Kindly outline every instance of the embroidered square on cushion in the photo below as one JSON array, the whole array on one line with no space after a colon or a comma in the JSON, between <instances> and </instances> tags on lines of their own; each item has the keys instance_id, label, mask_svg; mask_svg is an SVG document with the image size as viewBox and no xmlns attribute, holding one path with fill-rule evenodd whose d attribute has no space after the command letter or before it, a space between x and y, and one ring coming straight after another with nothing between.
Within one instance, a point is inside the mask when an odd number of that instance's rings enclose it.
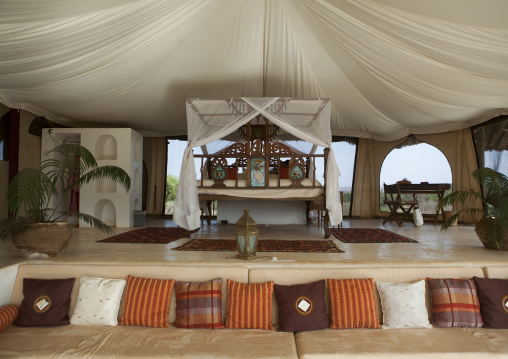
<instances>
[{"instance_id":1,"label":"embroidered square on cushion","mask_svg":"<svg viewBox=\"0 0 508 359\"><path fill-rule=\"evenodd\" d=\"M127 287L122 318L119 323L120 325L135 326L158 327L158 328L169 327L168 320L171 292L174 285L174 280L170 279L166 280L159 279L134 277L129 275L127 279Z\"/></svg>"},{"instance_id":2,"label":"embroidered square on cushion","mask_svg":"<svg viewBox=\"0 0 508 359\"><path fill-rule=\"evenodd\" d=\"M7 305L1 308L0 309L0 332L4 331L7 328L15 321L18 316L18 307L14 305Z\"/></svg>"},{"instance_id":3,"label":"embroidered square on cushion","mask_svg":"<svg viewBox=\"0 0 508 359\"><path fill-rule=\"evenodd\" d=\"M58 279L49 280L45 279L23 278L23 293L24 297L20 306L17 320L14 325L27 327L50 326L58 326L69 325L69 313L71 292L76 278Z\"/></svg>"},{"instance_id":4,"label":"embroidered square on cushion","mask_svg":"<svg viewBox=\"0 0 508 359\"><path fill-rule=\"evenodd\" d=\"M272 298L274 281L263 283L240 283L227 279L228 290L226 328L235 329L258 329L273 330L272 319Z\"/></svg>"},{"instance_id":5,"label":"embroidered square on cushion","mask_svg":"<svg viewBox=\"0 0 508 359\"><path fill-rule=\"evenodd\" d=\"M287 286L274 284L274 290L277 303L279 307L279 326L278 331L296 332L314 330L318 330L328 328L330 324L326 313L325 296L325 279L312 283Z\"/></svg>"},{"instance_id":6,"label":"embroidered square on cushion","mask_svg":"<svg viewBox=\"0 0 508 359\"><path fill-rule=\"evenodd\" d=\"M330 303L330 329L370 328L379 329L380 327L376 311L376 305L374 293L374 282L372 278L366 279L327 279L329 291Z\"/></svg>"},{"instance_id":7,"label":"embroidered square on cushion","mask_svg":"<svg viewBox=\"0 0 508 359\"><path fill-rule=\"evenodd\" d=\"M508 329L508 279L486 278L477 277L473 277L475 283L480 304L480 311L484 323L483 328Z\"/></svg>"},{"instance_id":8,"label":"embroidered square on cushion","mask_svg":"<svg viewBox=\"0 0 508 359\"><path fill-rule=\"evenodd\" d=\"M431 291L433 310L433 325L436 327L483 327L483 321L480 312L480 303L478 298L475 284L473 279L466 280L452 279L435 279L427 278L427 282Z\"/></svg>"},{"instance_id":9,"label":"embroidered square on cushion","mask_svg":"<svg viewBox=\"0 0 508 359\"><path fill-rule=\"evenodd\" d=\"M220 329L224 328L222 308L222 286L223 282L222 277L214 280L203 282L185 282L179 281L175 282L176 304L176 317L174 326L182 328L197 328Z\"/></svg>"},{"instance_id":10,"label":"embroidered square on cushion","mask_svg":"<svg viewBox=\"0 0 508 359\"><path fill-rule=\"evenodd\" d=\"M425 302L426 287L424 279L413 283L398 283L376 282L381 301L383 313L383 329L408 328L432 328L428 318L428 314Z\"/></svg>"},{"instance_id":11,"label":"embroidered square on cushion","mask_svg":"<svg viewBox=\"0 0 508 359\"><path fill-rule=\"evenodd\" d=\"M118 323L118 314L121 300L126 281L123 279L111 279L96 277L89 277L85 276L80 278L80 288L73 315L70 319L71 325L97 325L116 326Z\"/></svg>"}]
</instances>

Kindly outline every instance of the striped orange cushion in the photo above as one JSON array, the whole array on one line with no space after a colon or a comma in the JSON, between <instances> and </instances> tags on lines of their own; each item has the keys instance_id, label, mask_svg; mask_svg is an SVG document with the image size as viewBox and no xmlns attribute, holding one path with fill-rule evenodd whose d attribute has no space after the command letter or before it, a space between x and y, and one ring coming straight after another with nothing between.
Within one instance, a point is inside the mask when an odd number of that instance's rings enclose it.
<instances>
[{"instance_id":1,"label":"striped orange cushion","mask_svg":"<svg viewBox=\"0 0 508 359\"><path fill-rule=\"evenodd\" d=\"M273 330L272 319L272 298L274 281L263 283L240 283L227 279L228 291L226 328L237 329L258 329Z\"/></svg>"},{"instance_id":2,"label":"striped orange cushion","mask_svg":"<svg viewBox=\"0 0 508 359\"><path fill-rule=\"evenodd\" d=\"M367 279L347 279L341 280L327 279L329 289L330 301L330 329L373 328L378 329L380 326L376 311L376 306L374 292L374 282L372 278Z\"/></svg>"},{"instance_id":3,"label":"striped orange cushion","mask_svg":"<svg viewBox=\"0 0 508 359\"><path fill-rule=\"evenodd\" d=\"M14 322L18 316L18 309L19 308L14 305L8 305L1 308L0 309L0 332L2 332Z\"/></svg>"},{"instance_id":4,"label":"striped orange cushion","mask_svg":"<svg viewBox=\"0 0 508 359\"><path fill-rule=\"evenodd\" d=\"M133 277L129 275L127 281L127 289L124 308L122 317L119 323L121 325L131 325L162 328L163 327L169 327L168 320L171 292L174 284L174 280L165 280Z\"/></svg>"}]
</instances>

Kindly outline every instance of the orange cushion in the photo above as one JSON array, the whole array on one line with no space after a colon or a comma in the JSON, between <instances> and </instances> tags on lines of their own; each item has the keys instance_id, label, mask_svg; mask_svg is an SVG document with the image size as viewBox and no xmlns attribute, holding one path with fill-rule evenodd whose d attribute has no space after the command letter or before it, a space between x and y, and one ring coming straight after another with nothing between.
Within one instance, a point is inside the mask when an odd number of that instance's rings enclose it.
<instances>
[{"instance_id":1,"label":"orange cushion","mask_svg":"<svg viewBox=\"0 0 508 359\"><path fill-rule=\"evenodd\" d=\"M272 300L274 281L263 283L240 283L227 279L228 289L227 312L226 324L226 328L235 329L258 329L273 330L272 319Z\"/></svg>"},{"instance_id":2,"label":"orange cushion","mask_svg":"<svg viewBox=\"0 0 508 359\"><path fill-rule=\"evenodd\" d=\"M18 309L19 308L14 305L8 305L1 308L0 309L0 332L2 332L14 322L18 316Z\"/></svg>"},{"instance_id":3,"label":"orange cushion","mask_svg":"<svg viewBox=\"0 0 508 359\"><path fill-rule=\"evenodd\" d=\"M347 279L341 280L331 279L327 279L329 288L330 304L330 329L369 328L379 329L380 327L376 311L376 306L374 292L374 282L372 278L367 279Z\"/></svg>"},{"instance_id":4,"label":"orange cushion","mask_svg":"<svg viewBox=\"0 0 508 359\"><path fill-rule=\"evenodd\" d=\"M166 280L134 277L129 275L127 281L127 289L125 299L125 303L122 317L119 323L121 325L131 325L162 328L163 327L169 327L168 320L171 292L174 285L174 280Z\"/></svg>"}]
</instances>

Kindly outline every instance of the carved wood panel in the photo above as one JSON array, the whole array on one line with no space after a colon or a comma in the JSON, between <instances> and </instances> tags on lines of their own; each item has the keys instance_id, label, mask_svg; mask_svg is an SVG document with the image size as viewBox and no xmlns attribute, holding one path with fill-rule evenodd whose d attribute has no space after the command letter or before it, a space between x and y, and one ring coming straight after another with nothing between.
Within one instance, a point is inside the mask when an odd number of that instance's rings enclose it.
<instances>
[{"instance_id":1,"label":"carved wood panel","mask_svg":"<svg viewBox=\"0 0 508 359\"><path fill-rule=\"evenodd\" d=\"M292 182L291 186L294 187L300 187L304 186L301 183L305 177L306 170L305 161L302 157L296 157L298 158L294 158L290 159L289 164L289 178Z\"/></svg>"}]
</instances>

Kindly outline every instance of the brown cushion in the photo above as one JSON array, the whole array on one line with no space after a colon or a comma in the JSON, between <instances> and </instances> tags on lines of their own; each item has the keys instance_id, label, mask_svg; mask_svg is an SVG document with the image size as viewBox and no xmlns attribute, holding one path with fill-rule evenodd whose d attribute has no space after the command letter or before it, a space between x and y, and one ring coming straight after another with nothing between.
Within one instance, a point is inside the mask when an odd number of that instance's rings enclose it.
<instances>
[{"instance_id":1,"label":"brown cushion","mask_svg":"<svg viewBox=\"0 0 508 359\"><path fill-rule=\"evenodd\" d=\"M504 279L482 278L474 276L473 278L477 289L477 293L480 303L480 310L483 320L485 328L508 329L508 280Z\"/></svg>"},{"instance_id":2,"label":"brown cushion","mask_svg":"<svg viewBox=\"0 0 508 359\"><path fill-rule=\"evenodd\" d=\"M235 167L229 167L228 170L227 179L230 180L236 180L237 172L237 168Z\"/></svg>"},{"instance_id":3,"label":"brown cushion","mask_svg":"<svg viewBox=\"0 0 508 359\"><path fill-rule=\"evenodd\" d=\"M23 278L23 293L24 297L20 306L18 319L15 324L19 326L31 327L34 326L60 326L69 324L69 312L71 291L75 280L74 278L49 280L41 279Z\"/></svg>"},{"instance_id":4,"label":"brown cushion","mask_svg":"<svg viewBox=\"0 0 508 359\"><path fill-rule=\"evenodd\" d=\"M289 179L289 168L286 168L282 167L279 169L280 173L280 179Z\"/></svg>"},{"instance_id":5,"label":"brown cushion","mask_svg":"<svg viewBox=\"0 0 508 359\"><path fill-rule=\"evenodd\" d=\"M304 331L325 329L329 327L329 321L326 313L325 298L325 279L312 283L289 286L274 284L274 290L277 303L279 307L279 326L278 331L297 332Z\"/></svg>"}]
</instances>

